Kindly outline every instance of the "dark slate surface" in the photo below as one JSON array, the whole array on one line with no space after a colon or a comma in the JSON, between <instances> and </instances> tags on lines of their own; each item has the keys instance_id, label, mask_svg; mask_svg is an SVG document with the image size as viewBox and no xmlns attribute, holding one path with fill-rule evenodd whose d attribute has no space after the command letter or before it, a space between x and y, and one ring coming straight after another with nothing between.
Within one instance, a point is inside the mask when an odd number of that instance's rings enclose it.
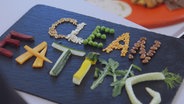
<instances>
[{"instance_id":1,"label":"dark slate surface","mask_svg":"<svg viewBox=\"0 0 184 104\"><path fill-rule=\"evenodd\" d=\"M16 89L30 93L53 101L64 104L129 104L130 102L124 88L121 95L115 98L111 97L112 91L112 87L109 86L112 80L110 77L106 78L102 84L94 90L90 90L90 87L94 79L93 80L94 65L91 69L87 74L80 86L76 86L72 83L72 79L73 75L77 70L80 66L85 57L71 56L68 62L64 68L61 74L56 78L49 76L49 72L53 65L54 64L45 63L43 69L32 69L32 64L35 58L34 57L22 65L17 64L14 59L25 51L23 47L26 44L33 47L42 42L43 41L47 41L49 46L47 54L47 57L55 63L57 59L62 53L51 47L52 42L56 41L68 46L79 50L83 50L87 52L92 51L96 51L101 53L101 58L107 59L111 57L118 61L119 61L120 65L119 69L125 69L129 67L131 63L133 63L143 68L142 73L160 71L166 67L172 72L179 73L184 77L184 53L184 42L182 39L178 39L147 31L141 30L112 23L102 20L63 10L55 8L42 5L37 5L29 11L9 29L4 33L1 39L8 34L11 30L15 30L19 32L35 36L35 42L31 42L21 41L21 46L17 49L11 46L6 46L6 48L14 52L14 58L8 58L1 55L0 58L0 68L3 72L7 78L7 81ZM65 17L74 18L78 20L78 23L84 22L88 25L82 30L78 36L85 38L90 34L97 25L103 25L109 27L114 28L116 32L114 36L108 36L106 41L102 41L106 46L110 43L120 35L125 32L130 32L131 39L130 42L130 47L132 47L133 43L137 41L140 37L144 36L148 38L146 46L150 47L155 39L162 41L162 46L154 57L149 64L143 65L137 55L136 59L130 62L127 57L120 57L120 51L114 51L109 54L104 53L99 49L97 49L69 42L63 39L57 40L53 38L48 35L48 28L57 20ZM161 81L155 81L151 82L145 82L134 86L134 90L139 99L146 104L152 99L145 90L146 86L150 87L160 92L162 97L162 104L167 104L171 103L179 87L179 86L174 89L168 89L166 85ZM66 34L70 33L71 29L72 30L76 28L70 24L63 24L58 27L58 31L61 33ZM135 71L135 74L140 74L140 72Z\"/></svg>"},{"instance_id":2,"label":"dark slate surface","mask_svg":"<svg viewBox=\"0 0 184 104\"><path fill-rule=\"evenodd\" d=\"M26 102L13 90L12 85L11 87L5 79L7 78L3 75L2 71L0 74L0 93L1 91L0 96L0 104L27 104L27 102Z\"/></svg>"}]
</instances>

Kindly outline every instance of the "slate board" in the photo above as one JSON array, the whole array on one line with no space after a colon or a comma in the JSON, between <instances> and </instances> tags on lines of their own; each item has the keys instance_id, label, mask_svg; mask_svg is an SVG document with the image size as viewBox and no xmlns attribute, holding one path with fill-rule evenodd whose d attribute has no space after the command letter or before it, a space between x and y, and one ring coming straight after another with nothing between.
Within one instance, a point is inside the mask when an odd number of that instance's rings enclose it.
<instances>
[{"instance_id":1,"label":"slate board","mask_svg":"<svg viewBox=\"0 0 184 104\"><path fill-rule=\"evenodd\" d=\"M83 50L87 52L94 51L101 53L100 57L105 59L112 58L120 63L119 69L126 69L133 63L141 67L144 70L141 72L135 71L135 74L147 73L148 72L162 71L166 67L172 72L178 73L184 77L184 68L183 64L184 60L184 42L182 39L178 39L170 37L155 33L137 29L117 24L83 15L59 9L43 5L37 5L31 9L11 27L4 33L0 39L3 39L11 30L15 30L19 32L35 36L35 42L31 42L21 41L21 45L18 49L11 46L4 47L14 52L14 58L8 58L0 55L0 68L7 78L7 80L15 89L23 91L58 103L67 104L129 104L130 102L125 90L123 88L122 94L114 99L111 95L112 93L112 87L109 86L112 80L112 77L105 78L104 82L98 87L94 90L90 90L90 86L94 80L93 78L94 68L99 66L92 66L90 70L87 74L80 86L77 86L72 83L73 74L77 71L84 59L84 57L72 56L70 57L68 62L59 76L56 78L49 76L49 72L54 64L45 63L43 69L33 69L32 64L35 58L34 57L22 65L17 64L14 60L16 57L25 52L23 46L26 44L31 47L35 46L43 41L48 41L48 47L47 57L55 63L58 58L61 54L61 52L51 47L53 41L60 42L64 45L80 50ZM149 64L143 65L137 55L136 60L130 61L127 56L125 57L120 57L120 51L114 51L109 54L104 53L99 49L93 48L86 46L72 43L62 39L57 40L53 38L48 35L48 28L57 20L66 17L78 19L78 23L84 22L88 25L77 35L86 39L91 32L92 32L97 25L105 26L116 29L114 36L108 36L106 41L103 41L105 47L120 35L126 32L130 32L130 48L141 37L145 36L148 40L146 46L148 49L156 39L162 42L161 47L155 55ZM146 104L152 99L145 90L145 87L150 87L160 92L162 99L162 104L167 104L171 103L179 87L179 86L173 89L168 89L166 85L163 81L154 81L150 82L146 82L138 84L133 87L137 97L144 103ZM70 24L63 24L58 27L58 31L61 33L66 34L70 33L75 27Z\"/></svg>"}]
</instances>

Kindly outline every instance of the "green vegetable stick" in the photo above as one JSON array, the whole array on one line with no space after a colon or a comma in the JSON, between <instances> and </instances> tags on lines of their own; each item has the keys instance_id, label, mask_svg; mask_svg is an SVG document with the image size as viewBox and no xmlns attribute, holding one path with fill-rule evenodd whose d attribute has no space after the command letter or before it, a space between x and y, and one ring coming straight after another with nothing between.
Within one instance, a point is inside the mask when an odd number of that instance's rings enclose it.
<instances>
[{"instance_id":1,"label":"green vegetable stick","mask_svg":"<svg viewBox=\"0 0 184 104\"><path fill-rule=\"evenodd\" d=\"M58 76L58 75L62 70L66 63L71 54L71 51L68 49L64 51L58 59L56 63L54 65L52 69L50 70L49 74L52 76Z\"/></svg>"}]
</instances>

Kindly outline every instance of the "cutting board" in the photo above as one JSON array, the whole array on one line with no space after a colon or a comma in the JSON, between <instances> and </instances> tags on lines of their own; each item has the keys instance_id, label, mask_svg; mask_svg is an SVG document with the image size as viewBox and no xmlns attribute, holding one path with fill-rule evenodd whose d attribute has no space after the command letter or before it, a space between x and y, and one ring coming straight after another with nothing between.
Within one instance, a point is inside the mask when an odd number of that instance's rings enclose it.
<instances>
[{"instance_id":1,"label":"cutting board","mask_svg":"<svg viewBox=\"0 0 184 104\"><path fill-rule=\"evenodd\" d=\"M8 58L0 55L0 69L6 77L8 82L16 89L22 91L47 99L58 103L67 104L129 104L130 102L125 89L122 90L122 94L120 96L113 98L112 95L112 88L109 84L112 82L112 78L110 77L105 78L103 83L98 87L94 90L90 90L91 85L94 80L93 76L95 67L99 67L99 62L96 66L92 66L79 87L72 83L73 74L77 71L84 59L84 57L74 56L70 56L69 60L63 70L58 77L53 77L49 76L49 72L58 58L61 54L63 53L51 47L52 42L58 42L69 47L88 52L86 53L93 51L101 53L100 57L105 59L112 58L120 63L119 69L127 69L132 63L141 67L143 72L134 71L136 75L149 72L161 72L166 66L170 72L178 73L184 78L184 65L183 67L184 59L184 40L166 36L164 35L147 31L129 27L118 24L113 23L95 18L51 7L43 5L37 5L32 8L21 18L12 26L1 36L1 40L12 30L18 31L18 32L31 35L35 37L35 41L33 42L21 41L21 44L19 48L8 46L4 47L14 52L13 58ZM152 59L150 63L146 64L142 64L138 56L131 62L126 55L126 57L120 57L120 51L116 50L108 54L101 51L101 49L94 48L87 46L71 43L64 39L55 39L49 36L48 29L51 25L53 23L61 18L65 18L67 17L77 19L79 23L84 22L87 24L84 28L78 35L79 37L86 38L90 35L97 25L109 27L115 29L115 34L107 37L107 41L102 41L104 44L104 48L119 36L123 33L130 32L130 48L141 37L147 37L148 40L145 47L149 48L153 44L154 40L158 40L162 42L161 47ZM33 69L31 64L35 61L35 57L33 57L28 61L22 65L17 64L14 59L21 54L25 52L23 45L29 45L30 47L34 47L43 41L47 41L48 45L47 57L54 62L51 64L45 62L43 69ZM145 90L145 87L150 87L156 91L160 92L162 99L162 104L167 104L171 103L180 85L173 89L168 89L166 85L163 81L153 81L151 82L146 82L135 85L133 88L137 97L144 103L148 103L152 99ZM75 27L70 24L64 24L57 27L59 33L67 34L71 32Z\"/></svg>"},{"instance_id":2,"label":"cutting board","mask_svg":"<svg viewBox=\"0 0 184 104\"><path fill-rule=\"evenodd\" d=\"M184 21L184 8L173 10L172 11L167 8L165 4L160 5L154 8L146 8L142 6L133 4L130 0L120 0L127 3L128 3L132 9L132 13L127 17L126 17L127 19L136 23L145 27L150 28L154 28L159 27L166 26L179 23Z\"/></svg>"}]
</instances>

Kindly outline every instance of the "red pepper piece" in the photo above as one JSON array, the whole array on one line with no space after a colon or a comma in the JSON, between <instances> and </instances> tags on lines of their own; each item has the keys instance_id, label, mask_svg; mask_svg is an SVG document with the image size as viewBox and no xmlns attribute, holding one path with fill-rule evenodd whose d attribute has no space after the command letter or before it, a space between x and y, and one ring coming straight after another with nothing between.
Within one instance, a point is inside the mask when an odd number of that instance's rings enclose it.
<instances>
[{"instance_id":1,"label":"red pepper piece","mask_svg":"<svg viewBox=\"0 0 184 104\"><path fill-rule=\"evenodd\" d=\"M5 42L7 41L3 40L1 41L0 42L0 47L2 47L7 43Z\"/></svg>"},{"instance_id":2,"label":"red pepper piece","mask_svg":"<svg viewBox=\"0 0 184 104\"><path fill-rule=\"evenodd\" d=\"M14 54L10 51L4 48L1 48L0 46L0 54L1 54L7 57L12 57L13 55Z\"/></svg>"},{"instance_id":3,"label":"red pepper piece","mask_svg":"<svg viewBox=\"0 0 184 104\"><path fill-rule=\"evenodd\" d=\"M11 37L9 33L1 42L0 40L0 47L2 47L6 45L6 44L10 44L15 46L18 47L20 46L20 41L15 39L11 39Z\"/></svg>"},{"instance_id":4,"label":"red pepper piece","mask_svg":"<svg viewBox=\"0 0 184 104\"><path fill-rule=\"evenodd\" d=\"M21 46L20 45L20 41L19 40L13 39L9 38L11 39L4 39L6 43L14 45L17 47Z\"/></svg>"},{"instance_id":5,"label":"red pepper piece","mask_svg":"<svg viewBox=\"0 0 184 104\"><path fill-rule=\"evenodd\" d=\"M0 41L0 47L1 47L5 46L6 42L6 40L11 38L11 35L9 33L4 39Z\"/></svg>"},{"instance_id":6,"label":"red pepper piece","mask_svg":"<svg viewBox=\"0 0 184 104\"><path fill-rule=\"evenodd\" d=\"M27 41L34 41L34 37L29 35L23 34L12 30L10 33L13 38L16 38Z\"/></svg>"}]
</instances>

